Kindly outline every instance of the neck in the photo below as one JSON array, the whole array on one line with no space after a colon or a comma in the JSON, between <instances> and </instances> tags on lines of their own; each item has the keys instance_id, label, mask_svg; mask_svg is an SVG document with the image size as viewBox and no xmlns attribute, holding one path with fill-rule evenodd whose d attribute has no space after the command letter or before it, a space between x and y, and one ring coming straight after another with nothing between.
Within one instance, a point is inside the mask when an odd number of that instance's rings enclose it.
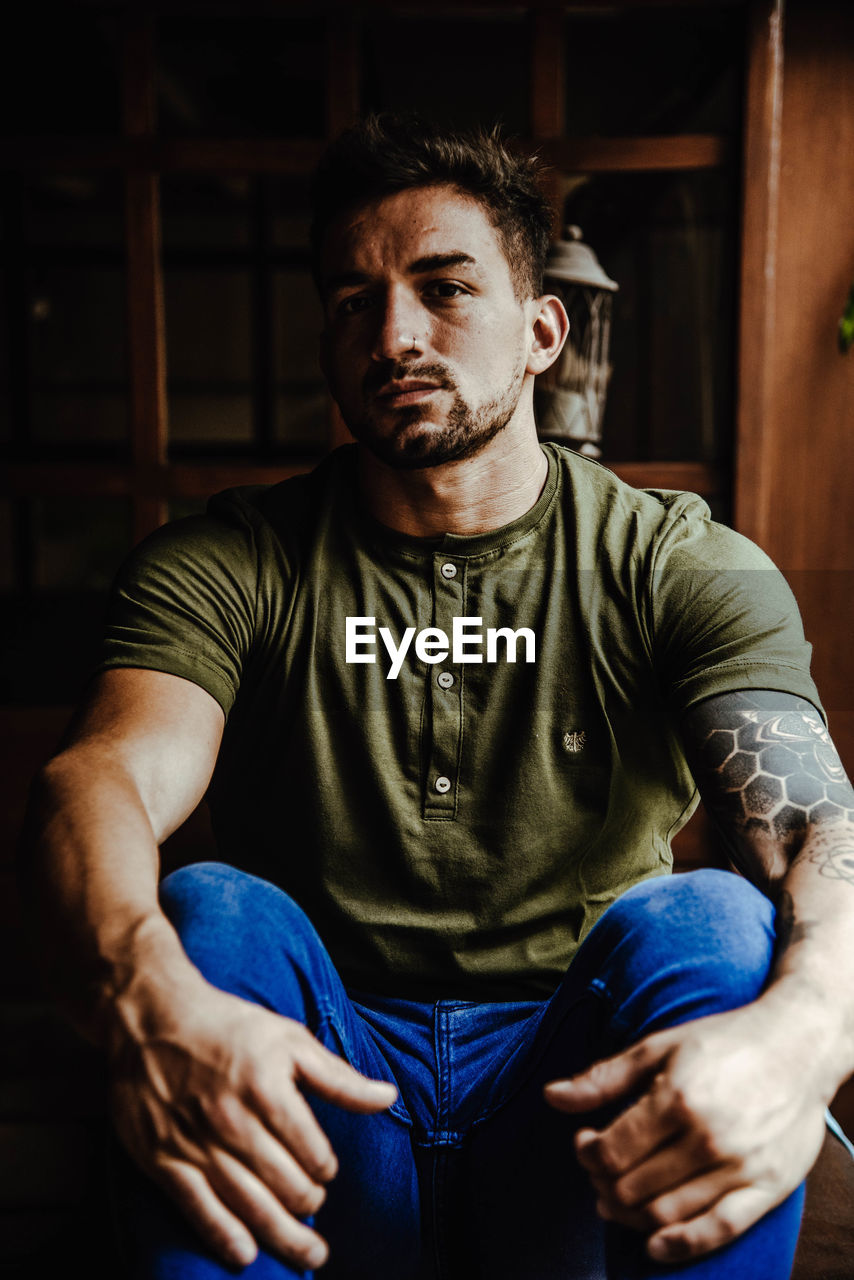
<instances>
[{"instance_id":1,"label":"neck","mask_svg":"<svg viewBox=\"0 0 854 1280\"><path fill-rule=\"evenodd\" d=\"M414 471L392 468L361 445L359 451L359 474L361 498L372 515L388 527L411 536L428 537L446 534L471 535L495 530L521 517L535 504L543 488L548 470L547 458L541 450L532 419L525 432L501 432L476 456Z\"/></svg>"}]
</instances>

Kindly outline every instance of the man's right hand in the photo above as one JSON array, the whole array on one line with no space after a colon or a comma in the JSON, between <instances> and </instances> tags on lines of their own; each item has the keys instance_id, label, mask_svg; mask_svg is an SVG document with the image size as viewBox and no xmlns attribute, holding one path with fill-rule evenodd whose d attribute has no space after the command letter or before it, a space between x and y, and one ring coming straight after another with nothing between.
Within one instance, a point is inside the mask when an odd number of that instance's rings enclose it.
<instances>
[{"instance_id":1,"label":"man's right hand","mask_svg":"<svg viewBox=\"0 0 854 1280\"><path fill-rule=\"evenodd\" d=\"M116 1002L120 1017L110 1035L111 1109L117 1132L136 1163L174 1200L209 1246L229 1265L246 1266L254 1260L259 1245L301 1267L319 1267L329 1252L323 1238L299 1219L317 1211L325 1199L325 1185L337 1172L336 1156L303 1095L304 1088L348 1110L370 1114L389 1107L397 1096L393 1084L368 1079L321 1045L303 1025L212 987L193 973L165 992L131 1003L128 992Z\"/></svg>"}]
</instances>

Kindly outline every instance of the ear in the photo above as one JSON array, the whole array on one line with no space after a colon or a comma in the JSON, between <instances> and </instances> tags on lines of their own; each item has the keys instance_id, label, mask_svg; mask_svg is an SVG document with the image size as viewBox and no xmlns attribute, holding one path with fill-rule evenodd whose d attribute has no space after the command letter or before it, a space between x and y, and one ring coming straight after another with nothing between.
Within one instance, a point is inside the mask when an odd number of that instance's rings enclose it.
<instances>
[{"instance_id":1,"label":"ear","mask_svg":"<svg viewBox=\"0 0 854 1280\"><path fill-rule=\"evenodd\" d=\"M569 333L569 320L563 304L556 295L545 295L531 302L532 312L531 320L532 332L532 340L526 370L530 374L539 374L551 366L558 358Z\"/></svg>"}]
</instances>

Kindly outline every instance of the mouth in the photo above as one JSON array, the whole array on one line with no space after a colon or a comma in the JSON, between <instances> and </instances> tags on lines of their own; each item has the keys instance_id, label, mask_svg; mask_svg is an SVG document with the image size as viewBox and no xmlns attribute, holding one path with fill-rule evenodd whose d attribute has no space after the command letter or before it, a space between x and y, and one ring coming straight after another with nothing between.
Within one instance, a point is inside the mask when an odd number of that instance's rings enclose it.
<instances>
[{"instance_id":1,"label":"mouth","mask_svg":"<svg viewBox=\"0 0 854 1280\"><path fill-rule=\"evenodd\" d=\"M417 379L406 379L386 383L376 392L376 397L383 405L391 407L400 407L421 402L442 389L440 385L436 383Z\"/></svg>"}]
</instances>

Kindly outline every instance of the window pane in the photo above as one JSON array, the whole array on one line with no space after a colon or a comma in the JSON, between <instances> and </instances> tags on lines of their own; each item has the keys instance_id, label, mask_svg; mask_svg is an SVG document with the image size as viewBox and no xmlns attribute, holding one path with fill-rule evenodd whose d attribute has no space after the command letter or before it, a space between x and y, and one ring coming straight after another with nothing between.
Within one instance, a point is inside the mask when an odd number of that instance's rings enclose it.
<instances>
[{"instance_id":1,"label":"window pane","mask_svg":"<svg viewBox=\"0 0 854 1280\"><path fill-rule=\"evenodd\" d=\"M123 265L125 248L123 187L120 179L114 175L92 174L45 174L27 180L22 186L22 222L24 238L28 245L43 247L58 247L62 246L87 248L104 253L113 251L116 265Z\"/></svg>"},{"instance_id":2,"label":"window pane","mask_svg":"<svg viewBox=\"0 0 854 1280\"><path fill-rule=\"evenodd\" d=\"M510 132L528 133L530 85L529 63L530 29L525 15L513 14L471 16L433 20L415 15L384 15L365 23L363 51L364 103L371 109L417 110L432 118L464 125L500 120Z\"/></svg>"},{"instance_id":3,"label":"window pane","mask_svg":"<svg viewBox=\"0 0 854 1280\"><path fill-rule=\"evenodd\" d=\"M159 129L169 135L322 137L324 125L325 98L323 79L325 66L323 21L300 17L277 18L236 16L230 17L163 17L158 24L158 89Z\"/></svg>"},{"instance_id":4,"label":"window pane","mask_svg":"<svg viewBox=\"0 0 854 1280\"><path fill-rule=\"evenodd\" d=\"M165 285L170 441L174 444L203 443L232 445L252 442L250 274L247 270L199 270L174 267L165 272Z\"/></svg>"},{"instance_id":5,"label":"window pane","mask_svg":"<svg viewBox=\"0 0 854 1280\"><path fill-rule=\"evenodd\" d=\"M229 449L236 445L248 447L254 442L252 397L249 393L221 388L214 394L198 394L184 390L169 391L169 432L171 444L177 446L195 445L208 447L214 451L219 446Z\"/></svg>"},{"instance_id":6,"label":"window pane","mask_svg":"<svg viewBox=\"0 0 854 1280\"><path fill-rule=\"evenodd\" d=\"M686 10L668 6L638 9L608 8L600 13L568 14L566 21L566 132L571 136L603 135L607 136L709 132L735 133L738 124L743 56L743 6L693 6Z\"/></svg>"},{"instance_id":7,"label":"window pane","mask_svg":"<svg viewBox=\"0 0 854 1280\"><path fill-rule=\"evenodd\" d=\"M161 200L164 250L192 251L246 249L250 239L250 197L252 185L246 177L238 175L164 175L161 180Z\"/></svg>"},{"instance_id":8,"label":"window pane","mask_svg":"<svg viewBox=\"0 0 854 1280\"><path fill-rule=\"evenodd\" d=\"M309 181L301 177L277 176L270 184L271 211L272 217L271 238L275 247L304 250L308 254L310 221Z\"/></svg>"},{"instance_id":9,"label":"window pane","mask_svg":"<svg viewBox=\"0 0 854 1280\"><path fill-rule=\"evenodd\" d=\"M122 498L41 498L32 503L33 582L36 590L87 591L104 591L108 589L115 573L131 546L130 505Z\"/></svg>"},{"instance_id":10,"label":"window pane","mask_svg":"<svg viewBox=\"0 0 854 1280\"><path fill-rule=\"evenodd\" d=\"M57 266L45 264L27 273L27 318L30 359L32 432L34 440L74 447L98 441L119 441L127 436L126 316L124 272L118 268L87 265Z\"/></svg>"},{"instance_id":11,"label":"window pane","mask_svg":"<svg viewBox=\"0 0 854 1280\"><path fill-rule=\"evenodd\" d=\"M328 428L328 399L318 359L318 338L322 325L321 307L309 271L277 271L274 277L274 338L276 385L276 441L298 451L321 452L325 446Z\"/></svg>"},{"instance_id":12,"label":"window pane","mask_svg":"<svg viewBox=\"0 0 854 1280\"><path fill-rule=\"evenodd\" d=\"M724 460L731 445L735 317L734 186L725 173L716 171L684 174L601 174L567 180L566 221L579 225L605 270L621 286L614 298L610 360L613 367L603 420L603 455L606 460Z\"/></svg>"}]
</instances>

